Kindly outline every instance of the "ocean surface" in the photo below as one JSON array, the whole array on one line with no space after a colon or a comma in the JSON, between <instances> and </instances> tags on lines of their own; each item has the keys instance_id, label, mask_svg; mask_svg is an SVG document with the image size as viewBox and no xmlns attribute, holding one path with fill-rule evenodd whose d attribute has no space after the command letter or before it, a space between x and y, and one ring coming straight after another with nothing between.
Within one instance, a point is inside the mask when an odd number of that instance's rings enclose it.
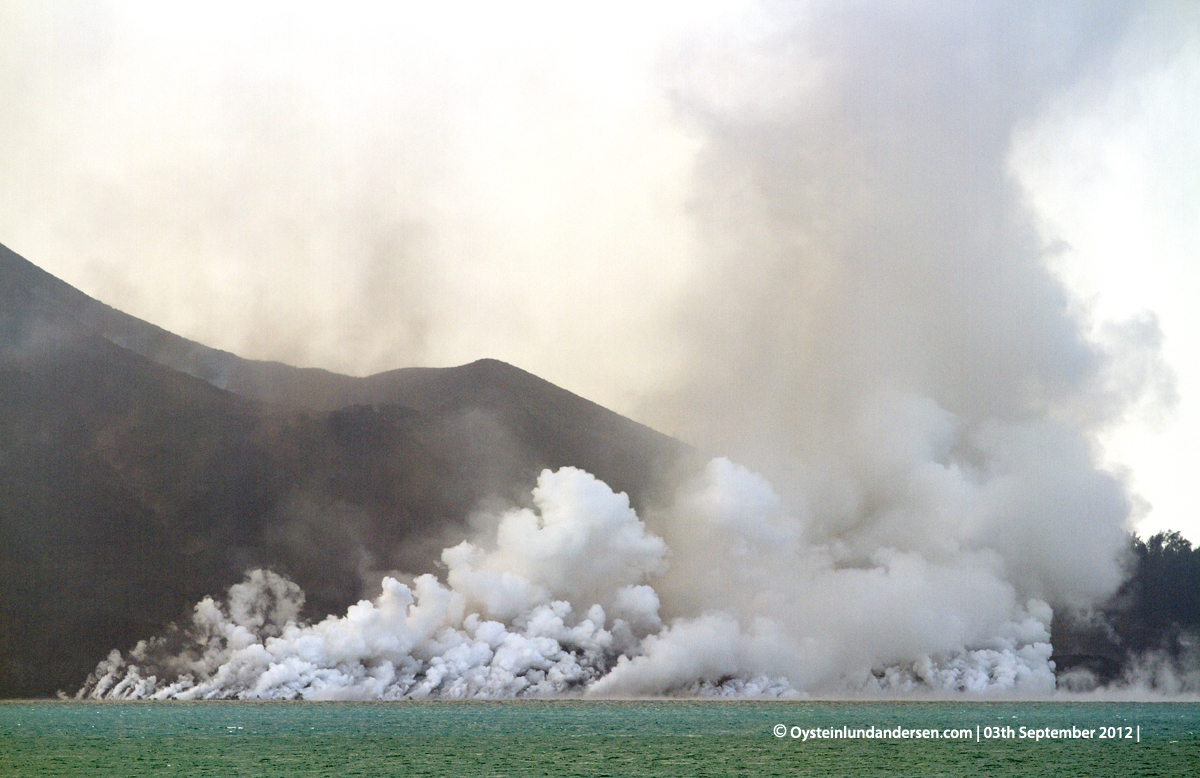
<instances>
[{"instance_id":1,"label":"ocean surface","mask_svg":"<svg viewBox=\"0 0 1200 778\"><path fill-rule=\"evenodd\" d=\"M0 776L767 776L1200 776L1200 703L1005 702L617 701L560 700L484 702L0 702Z\"/></svg>"}]
</instances>

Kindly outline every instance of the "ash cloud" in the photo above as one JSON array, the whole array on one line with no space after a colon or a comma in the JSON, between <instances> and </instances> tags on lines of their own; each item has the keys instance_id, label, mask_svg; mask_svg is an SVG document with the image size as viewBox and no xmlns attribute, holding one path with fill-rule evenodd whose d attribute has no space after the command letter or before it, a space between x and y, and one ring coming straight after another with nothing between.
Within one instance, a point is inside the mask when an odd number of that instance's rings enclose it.
<instances>
[{"instance_id":1,"label":"ash cloud","mask_svg":"<svg viewBox=\"0 0 1200 778\"><path fill-rule=\"evenodd\" d=\"M1103 689L1084 667L1057 676L1049 634L1054 610L1043 600L1022 594L1024 576L996 548L917 550L881 545L863 561L842 541L813 541L811 515L791 515L764 478L726 459L715 459L664 508L641 520L625 496L575 467L543 472L532 492L533 507L501 511L475 537L443 551L444 577L383 578L380 595L312 625L300 619L305 595L295 584L270 571L254 570L221 601L209 597L196 605L191 623L102 660L77 697L105 699L379 699L678 696L726 697L869 696L950 696L1045 698L1061 691L1105 697L1196 694L1194 656L1148 653L1129 664L1123 677ZM986 502L990 485L984 480L967 489Z\"/></svg>"},{"instance_id":2,"label":"ash cloud","mask_svg":"<svg viewBox=\"0 0 1200 778\"><path fill-rule=\"evenodd\" d=\"M298 621L304 595L294 584L271 572L255 570L220 603L208 597L196 606L191 624L171 635L140 643L127 656L115 651L98 668L78 696L100 698L383 699L590 695L796 696L802 693L956 693L1046 695L1054 689L1048 630L1051 609L1037 599L1018 604L994 554L960 555L937 563L895 550L879 552L871 568L838 566L838 549L804 542L804 521L781 513L779 500L761 477L720 458L654 522L663 533L724 551L711 559L694 553L694 546L671 547L632 511L627 497L574 467L543 472L532 494L535 509L512 509L498 518L495 532L444 550L445 580L422 574L410 585L385 577L381 595L313 625Z\"/></svg>"},{"instance_id":3,"label":"ash cloud","mask_svg":"<svg viewBox=\"0 0 1200 778\"><path fill-rule=\"evenodd\" d=\"M1013 139L1066 91L1104 82L1113 53L1141 11L1137 5L984 2L955 8L936 3L763 5L746 10L733 33L716 26L685 37L658 65L672 103L583 99L544 67L564 52L540 39L534 55L492 80L487 66L513 58L515 32L465 65L412 81L387 104L346 102L314 128L299 120L317 105L303 78L238 84L232 72L198 85L218 110L186 112L223 154L252 138L233 165L85 177L98 194L156 182L165 210L133 210L146 220L186 225L154 251L201 257L235 250L239 260L211 271L212 286L248 295L263 320L243 331L260 354L306 361L350 348L361 373L392 359L468 360L481 347L598 399L640 397L639 418L731 459L715 461L697 484L682 486L674 507L634 518L596 485L597 525L634 529L628 548L592 550L625 561L614 578L584 575L567 542L551 541L552 512L507 514L493 522L502 533L448 550L446 581L387 582L380 598L327 623L248 622L212 601L200 610L182 655L153 642L101 668L91 694L460 696L593 690L596 694L818 692L832 690L1004 690L1043 694L1053 689L1048 640L1051 609L1088 605L1116 590L1132 500L1120 476L1100 468L1096 438L1151 390L1170 400L1169 376L1157 354L1161 335L1151 317L1109 331L1101 343L1048 264L1050 255L1009 166ZM382 140L337 153L352 121L366 115ZM604 119L614 111L665 131L633 141ZM568 526L588 538L591 498L579 497ZM270 323L316 288L282 335ZM513 108L464 109L492 91ZM139 223L118 209L87 223ZM180 193L200 190L198 211L179 207ZM260 111L241 103L256 94L272 95ZM296 228L335 212L332 227ZM619 176L643 164L654 180ZM604 47L587 50L603 62L620 60ZM330 170L348 191L322 188ZM414 58L390 72L415 73ZM367 69L334 73L349 82Z\"/></svg>"},{"instance_id":4,"label":"ash cloud","mask_svg":"<svg viewBox=\"0 0 1200 778\"><path fill-rule=\"evenodd\" d=\"M811 539L844 544L848 561L866 564L881 547L929 555L996 552L1020 593L1060 604L1087 603L1116 589L1131 502L1123 481L1099 466L1096 438L1148 393L1170 402L1170 373L1158 355L1158 327L1151 316L1107 330L1105 343L1089 339L1090 324L1047 263L1054 247L1045 245L1009 164L1014 133L1035 121L1062 92L1105 80L1107 64L1139 9L1124 4L1018 5L1000 2L964 7L857 3L778 9L756 40L716 36L688 51L674 75L678 108L706 139L697 159L692 207L705 250L679 323L692 345L679 387L651 408L666 427L763 472L788 504L809 511Z\"/></svg>"}]
</instances>

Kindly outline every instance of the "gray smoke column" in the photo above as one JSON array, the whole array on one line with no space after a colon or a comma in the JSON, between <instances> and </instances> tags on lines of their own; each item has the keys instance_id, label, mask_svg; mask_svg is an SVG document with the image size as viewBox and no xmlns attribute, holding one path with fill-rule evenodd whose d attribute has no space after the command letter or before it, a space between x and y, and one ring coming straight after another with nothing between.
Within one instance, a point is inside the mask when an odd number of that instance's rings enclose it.
<instances>
[{"instance_id":1,"label":"gray smoke column","mask_svg":"<svg viewBox=\"0 0 1200 778\"><path fill-rule=\"evenodd\" d=\"M1110 343L1089 340L1090 325L1047 264L1053 252L1043 243L1008 164L1014 133L1034 121L1064 92L1102 81L1110 57L1138 9L1122 4L989 3L836 3L774 8L755 39L715 37L682 52L673 75L679 109L704 139L695 178L693 211L705 251L680 323L694 345L679 389L651 408L665 427L765 474L791 508L808 513L811 540L839 544L846 564L866 564L883 547L930 556L995 551L1019 592L1058 603L1087 602L1110 593L1119 581L1118 555L1132 506L1120 479L1097 468L1096 438L1147 386L1123 374L1132 352L1154 364L1159 333L1152 317L1112 329Z\"/></svg>"}]
</instances>

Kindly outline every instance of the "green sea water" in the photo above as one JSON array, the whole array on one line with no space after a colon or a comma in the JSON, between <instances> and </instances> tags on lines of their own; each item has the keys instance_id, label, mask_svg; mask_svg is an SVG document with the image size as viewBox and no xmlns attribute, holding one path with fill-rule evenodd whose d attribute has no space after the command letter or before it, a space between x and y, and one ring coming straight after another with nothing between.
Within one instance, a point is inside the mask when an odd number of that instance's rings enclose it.
<instances>
[{"instance_id":1,"label":"green sea water","mask_svg":"<svg viewBox=\"0 0 1200 778\"><path fill-rule=\"evenodd\" d=\"M1200 703L972 702L862 702L558 701L325 703L319 702L178 702L154 703L0 702L0 776L701 776L1200 776ZM872 729L962 730L958 739L831 737L837 732ZM1027 734L1041 729L1094 730L1094 738L1020 737L1022 726Z\"/></svg>"}]
</instances>

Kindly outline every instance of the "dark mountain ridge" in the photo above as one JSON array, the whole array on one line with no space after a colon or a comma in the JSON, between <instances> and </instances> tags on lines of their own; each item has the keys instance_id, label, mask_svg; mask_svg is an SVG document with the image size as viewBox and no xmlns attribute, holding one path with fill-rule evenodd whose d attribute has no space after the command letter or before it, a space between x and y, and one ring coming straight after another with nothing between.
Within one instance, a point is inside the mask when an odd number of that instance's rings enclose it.
<instances>
[{"instance_id":1,"label":"dark mountain ridge","mask_svg":"<svg viewBox=\"0 0 1200 778\"><path fill-rule=\"evenodd\" d=\"M159 633L205 595L221 593L250 567L268 566L298 582L308 594L307 617L316 618L342 610L377 585L381 571L425 572L434 568L441 548L465 536L470 513L487 504L523 504L541 468L571 465L586 468L643 507L660 499L676 468L687 467L693 455L683 444L505 363L490 359L444 369L407 368L362 378L251 360L199 345L102 304L0 246L0 698L45 695L77 688L107 651Z\"/></svg>"}]
</instances>

